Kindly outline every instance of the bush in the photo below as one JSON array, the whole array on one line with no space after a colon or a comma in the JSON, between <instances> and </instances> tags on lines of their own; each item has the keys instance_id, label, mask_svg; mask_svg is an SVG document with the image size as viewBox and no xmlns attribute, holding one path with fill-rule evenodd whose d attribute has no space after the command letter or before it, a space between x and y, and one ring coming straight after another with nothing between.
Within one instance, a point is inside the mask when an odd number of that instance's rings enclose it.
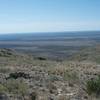
<instances>
[{"instance_id":1,"label":"bush","mask_svg":"<svg viewBox=\"0 0 100 100\"><path fill-rule=\"evenodd\" d=\"M21 78L29 79L30 77L30 75L23 72L13 72L15 73L10 73L8 79L12 79L10 78L14 79Z\"/></svg>"},{"instance_id":2,"label":"bush","mask_svg":"<svg viewBox=\"0 0 100 100\"><path fill-rule=\"evenodd\" d=\"M46 60L46 58L42 57L37 57L38 60Z\"/></svg>"},{"instance_id":3,"label":"bush","mask_svg":"<svg viewBox=\"0 0 100 100\"><path fill-rule=\"evenodd\" d=\"M71 71L67 71L65 72L64 73L64 77L63 75L64 80L69 81L69 82L74 84L78 82L79 79L78 76L77 72Z\"/></svg>"},{"instance_id":4,"label":"bush","mask_svg":"<svg viewBox=\"0 0 100 100\"><path fill-rule=\"evenodd\" d=\"M100 77L98 78L93 80L92 78L92 80L88 80L87 83L86 87L87 89L87 93L90 95L95 94L96 95L100 95Z\"/></svg>"},{"instance_id":5,"label":"bush","mask_svg":"<svg viewBox=\"0 0 100 100\"><path fill-rule=\"evenodd\" d=\"M4 93L7 92L7 89L4 85L0 84L0 93Z\"/></svg>"},{"instance_id":6,"label":"bush","mask_svg":"<svg viewBox=\"0 0 100 100\"><path fill-rule=\"evenodd\" d=\"M12 79L13 80L9 80L6 85L10 93L11 92L12 93L24 95L27 94L28 90L28 86L25 82L24 84L24 81L20 80L16 80Z\"/></svg>"},{"instance_id":7,"label":"bush","mask_svg":"<svg viewBox=\"0 0 100 100\"><path fill-rule=\"evenodd\" d=\"M7 73L11 71L11 69L9 68L4 67L0 67L0 73Z\"/></svg>"}]
</instances>

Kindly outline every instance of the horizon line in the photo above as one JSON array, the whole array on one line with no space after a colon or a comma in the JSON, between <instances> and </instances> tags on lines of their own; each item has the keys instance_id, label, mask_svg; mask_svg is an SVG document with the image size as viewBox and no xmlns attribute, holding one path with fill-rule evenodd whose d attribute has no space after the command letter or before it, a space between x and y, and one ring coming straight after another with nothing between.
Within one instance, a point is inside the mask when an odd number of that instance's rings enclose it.
<instances>
[{"instance_id":1,"label":"horizon line","mask_svg":"<svg viewBox=\"0 0 100 100\"><path fill-rule=\"evenodd\" d=\"M69 33L74 32L74 33L79 32L100 32L100 30L72 30L70 31L50 31L52 32L48 31L40 32L12 32L4 33L0 33L0 35L4 35L15 34L32 34L32 33L36 34L37 33L37 34L42 33L66 33L71 32Z\"/></svg>"}]
</instances>

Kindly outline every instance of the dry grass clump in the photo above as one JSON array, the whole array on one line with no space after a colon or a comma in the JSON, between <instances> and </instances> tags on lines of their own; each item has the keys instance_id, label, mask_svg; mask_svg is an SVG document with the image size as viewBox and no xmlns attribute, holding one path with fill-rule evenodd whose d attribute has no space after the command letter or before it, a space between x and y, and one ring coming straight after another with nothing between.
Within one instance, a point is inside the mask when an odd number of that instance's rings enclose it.
<instances>
[{"instance_id":1,"label":"dry grass clump","mask_svg":"<svg viewBox=\"0 0 100 100\"><path fill-rule=\"evenodd\" d=\"M52 68L50 68L48 69L48 73L51 75L61 76L65 82L66 81L67 81L71 83L77 83L79 80L79 75L77 71L73 66L72 68L72 63L68 63L70 64L68 65L61 63L59 64L58 64Z\"/></svg>"},{"instance_id":2,"label":"dry grass clump","mask_svg":"<svg viewBox=\"0 0 100 100\"><path fill-rule=\"evenodd\" d=\"M0 84L0 93L4 93L8 91L7 87L2 84Z\"/></svg>"},{"instance_id":3,"label":"dry grass clump","mask_svg":"<svg viewBox=\"0 0 100 100\"><path fill-rule=\"evenodd\" d=\"M6 86L9 92L9 93L18 94L24 96L26 94L27 94L29 88L27 84L22 80L19 80L12 79L8 80L5 86Z\"/></svg>"},{"instance_id":4,"label":"dry grass clump","mask_svg":"<svg viewBox=\"0 0 100 100\"><path fill-rule=\"evenodd\" d=\"M59 75L63 75L64 73L64 72L68 69L63 66L59 64L56 65L56 66L49 68L48 69L48 73L50 74Z\"/></svg>"},{"instance_id":5,"label":"dry grass clump","mask_svg":"<svg viewBox=\"0 0 100 100\"><path fill-rule=\"evenodd\" d=\"M9 73L11 70L11 68L7 67L0 67L0 73Z\"/></svg>"}]
</instances>

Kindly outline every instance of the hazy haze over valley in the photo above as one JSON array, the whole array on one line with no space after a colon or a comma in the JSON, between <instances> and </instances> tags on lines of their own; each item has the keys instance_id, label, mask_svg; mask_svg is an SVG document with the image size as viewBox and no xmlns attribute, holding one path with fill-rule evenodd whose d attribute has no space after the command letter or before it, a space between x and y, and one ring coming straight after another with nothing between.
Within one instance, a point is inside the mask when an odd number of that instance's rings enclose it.
<instances>
[{"instance_id":1,"label":"hazy haze over valley","mask_svg":"<svg viewBox=\"0 0 100 100\"><path fill-rule=\"evenodd\" d=\"M80 49L88 47L94 47L94 46L99 44L100 40L100 31L83 31L78 32L58 32L42 33L36 33L16 34L0 35L0 48L7 48L14 49L21 52L26 52L31 54L35 56L43 56L47 58L58 59L63 59L68 57L74 54L75 53L77 53Z\"/></svg>"}]
</instances>

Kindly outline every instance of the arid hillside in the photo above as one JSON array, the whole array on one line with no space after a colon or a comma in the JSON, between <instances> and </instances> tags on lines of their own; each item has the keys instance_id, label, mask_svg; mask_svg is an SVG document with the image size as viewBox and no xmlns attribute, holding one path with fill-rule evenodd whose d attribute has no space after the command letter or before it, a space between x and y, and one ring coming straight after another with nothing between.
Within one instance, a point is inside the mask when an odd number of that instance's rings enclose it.
<instances>
[{"instance_id":1,"label":"arid hillside","mask_svg":"<svg viewBox=\"0 0 100 100\"><path fill-rule=\"evenodd\" d=\"M13 50L7 49L0 49L0 100L99 100L100 90L100 83L99 85L100 79L100 67L99 63L98 63L93 60L94 61L82 60L77 60L77 61L73 59L70 60L58 61L49 60L45 58L41 57L34 57L30 55L26 54L22 54L17 52ZM99 50L96 50L97 54L98 53L97 51ZM81 53L84 54L80 56L82 56L85 54Z\"/></svg>"}]
</instances>

